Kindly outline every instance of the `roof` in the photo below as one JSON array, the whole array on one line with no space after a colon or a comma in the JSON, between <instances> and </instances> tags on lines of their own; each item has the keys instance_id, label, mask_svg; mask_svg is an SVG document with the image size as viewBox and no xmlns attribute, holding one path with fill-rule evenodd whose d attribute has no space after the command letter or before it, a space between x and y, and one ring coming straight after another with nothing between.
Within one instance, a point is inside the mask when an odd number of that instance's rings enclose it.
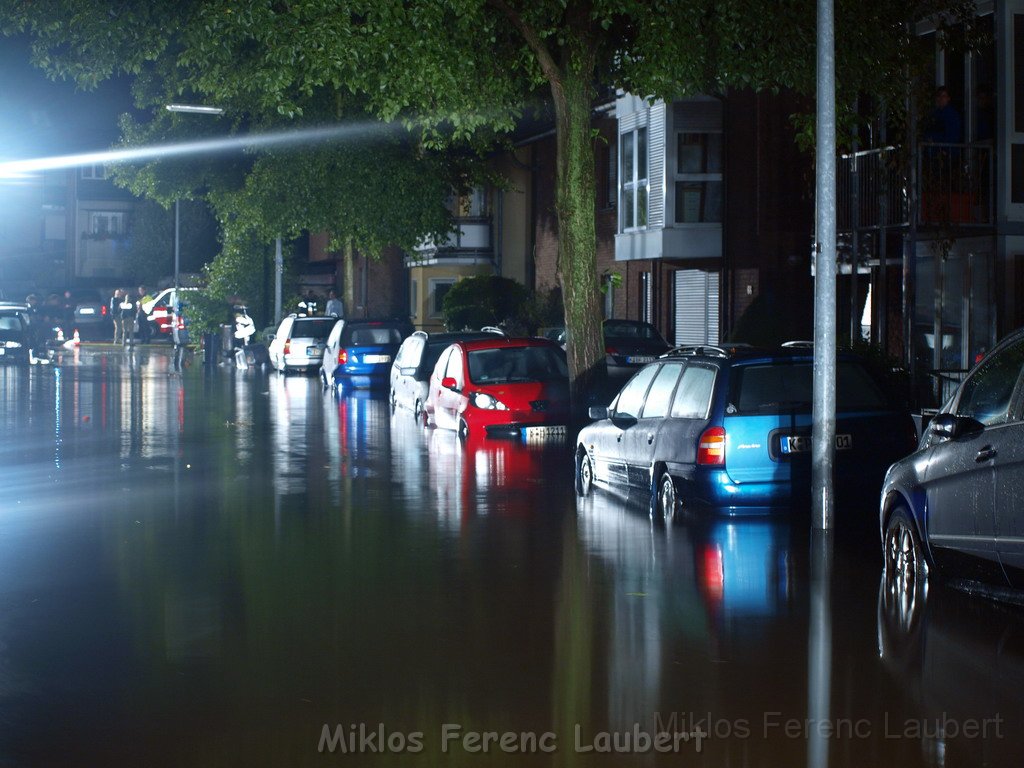
<instances>
[{"instance_id":1,"label":"roof","mask_svg":"<svg viewBox=\"0 0 1024 768\"><path fill-rule=\"evenodd\" d=\"M490 349L527 347L546 347L561 350L560 346L551 340L537 337L500 337L495 335L489 338L467 341L455 342L467 351Z\"/></svg>"}]
</instances>

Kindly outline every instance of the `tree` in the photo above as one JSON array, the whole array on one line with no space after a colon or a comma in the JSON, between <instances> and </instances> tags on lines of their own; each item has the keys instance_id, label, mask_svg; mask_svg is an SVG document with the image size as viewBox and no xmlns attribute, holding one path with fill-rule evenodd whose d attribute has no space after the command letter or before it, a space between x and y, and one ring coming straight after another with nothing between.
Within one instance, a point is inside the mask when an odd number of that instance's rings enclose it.
<instances>
[{"instance_id":1,"label":"tree","mask_svg":"<svg viewBox=\"0 0 1024 768\"><path fill-rule=\"evenodd\" d=\"M442 311L445 323L450 330L477 329L486 326L497 326L510 321L519 323L528 295L527 290L519 283L511 279L498 276L483 275L461 279L453 285L442 300Z\"/></svg>"},{"instance_id":2,"label":"tree","mask_svg":"<svg viewBox=\"0 0 1024 768\"><path fill-rule=\"evenodd\" d=\"M174 273L174 207L165 207L154 201L146 201L136 206L132 215L130 236L126 251L127 276L130 283L156 286ZM180 206L179 245L181 273L197 273L218 254L220 248L217 220L202 201L185 201Z\"/></svg>"},{"instance_id":3,"label":"tree","mask_svg":"<svg viewBox=\"0 0 1024 768\"><path fill-rule=\"evenodd\" d=\"M542 98L552 107L556 133L556 212L559 228L559 274L571 342L568 353L575 390L586 387L604 364L596 258L594 152L591 113L600 86L671 98L694 94L726 94L732 88L789 89L814 95L815 0L311 0L190 0L184 3L130 4L114 11L102 0L8 0L0 16L6 30L33 31L38 64L88 85L117 71L136 75L145 88L165 95L197 95L266 120L271 116L302 118L318 105L321 119L366 113L385 121L399 121L411 130L412 146L425 152L463 142L479 148L513 127L525 106ZM872 93L898 106L912 52L910 22L940 9L953 9L968 19L970 3L915 0L837 0L839 104L851 105L856 94Z\"/></svg>"}]
</instances>

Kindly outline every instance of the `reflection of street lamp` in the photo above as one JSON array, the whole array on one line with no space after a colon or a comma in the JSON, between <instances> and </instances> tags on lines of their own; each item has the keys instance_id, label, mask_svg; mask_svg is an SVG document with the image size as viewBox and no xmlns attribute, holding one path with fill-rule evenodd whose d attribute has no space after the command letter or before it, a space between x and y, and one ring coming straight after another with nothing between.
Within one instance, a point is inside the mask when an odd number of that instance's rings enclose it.
<instances>
[{"instance_id":1,"label":"reflection of street lamp","mask_svg":"<svg viewBox=\"0 0 1024 768\"><path fill-rule=\"evenodd\" d=\"M171 327L172 339L176 345L181 343L178 308L180 303L180 197L175 202L174 251L174 287L171 311ZM222 108L209 106L176 104L169 104L164 107L169 111L194 114L219 115L225 113Z\"/></svg>"}]
</instances>

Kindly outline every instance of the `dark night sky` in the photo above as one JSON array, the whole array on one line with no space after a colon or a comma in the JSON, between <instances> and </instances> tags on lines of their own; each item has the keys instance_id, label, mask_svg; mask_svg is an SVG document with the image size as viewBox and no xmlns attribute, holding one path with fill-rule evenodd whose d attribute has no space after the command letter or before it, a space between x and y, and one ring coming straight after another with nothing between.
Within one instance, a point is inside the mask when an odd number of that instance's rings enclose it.
<instances>
[{"instance_id":1,"label":"dark night sky","mask_svg":"<svg viewBox=\"0 0 1024 768\"><path fill-rule=\"evenodd\" d=\"M118 137L117 120L120 114L132 109L127 79L106 82L95 91L83 92L70 82L50 80L43 72L29 64L29 42L23 38L0 38L0 161L107 149Z\"/></svg>"}]
</instances>

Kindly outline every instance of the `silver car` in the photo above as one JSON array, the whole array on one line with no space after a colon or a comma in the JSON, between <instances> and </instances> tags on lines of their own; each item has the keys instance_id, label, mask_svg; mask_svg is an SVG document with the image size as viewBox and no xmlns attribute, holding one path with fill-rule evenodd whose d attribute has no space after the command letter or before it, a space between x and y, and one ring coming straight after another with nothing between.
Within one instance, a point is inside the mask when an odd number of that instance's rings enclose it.
<instances>
[{"instance_id":1,"label":"silver car","mask_svg":"<svg viewBox=\"0 0 1024 768\"><path fill-rule=\"evenodd\" d=\"M284 373L297 370L310 372L318 369L322 361L326 340L337 320L332 317L306 317L292 314L285 318L272 338L268 347L268 353L271 365L280 372Z\"/></svg>"}]
</instances>

